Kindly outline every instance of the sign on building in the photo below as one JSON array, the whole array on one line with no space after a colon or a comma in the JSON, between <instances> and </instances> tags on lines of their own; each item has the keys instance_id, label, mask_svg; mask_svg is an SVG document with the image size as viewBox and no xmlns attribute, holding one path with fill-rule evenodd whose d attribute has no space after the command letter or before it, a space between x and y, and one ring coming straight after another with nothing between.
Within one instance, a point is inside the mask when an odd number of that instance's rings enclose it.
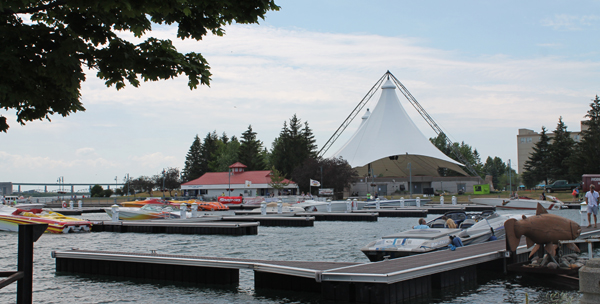
<instances>
[{"instance_id":1,"label":"sign on building","mask_svg":"<svg viewBox=\"0 0 600 304\"><path fill-rule=\"evenodd\" d=\"M333 196L334 194L334 189L332 188L323 188L319 189L319 195L322 196Z\"/></svg>"}]
</instances>

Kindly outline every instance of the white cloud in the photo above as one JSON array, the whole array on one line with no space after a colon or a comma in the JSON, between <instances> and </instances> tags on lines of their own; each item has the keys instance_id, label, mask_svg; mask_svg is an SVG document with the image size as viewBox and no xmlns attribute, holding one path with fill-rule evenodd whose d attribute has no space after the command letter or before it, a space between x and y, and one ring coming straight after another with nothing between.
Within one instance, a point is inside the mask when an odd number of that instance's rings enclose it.
<instances>
[{"instance_id":1,"label":"white cloud","mask_svg":"<svg viewBox=\"0 0 600 304\"><path fill-rule=\"evenodd\" d=\"M569 31L577 30L581 30L585 27L589 27L599 23L600 17L593 15L578 16L563 14L558 14L553 17L544 19L541 22L542 25L554 28L556 30L571 30Z\"/></svg>"},{"instance_id":2,"label":"white cloud","mask_svg":"<svg viewBox=\"0 0 600 304\"><path fill-rule=\"evenodd\" d=\"M131 156L130 159L136 163L140 167L153 168L157 168L166 164L172 163L176 158L172 156L166 156L160 152L155 153L147 154L139 156Z\"/></svg>"},{"instance_id":3,"label":"white cloud","mask_svg":"<svg viewBox=\"0 0 600 304\"><path fill-rule=\"evenodd\" d=\"M78 156L84 156L97 155L94 148L90 148L88 147L86 148L80 148L76 150L75 154Z\"/></svg>"}]
</instances>

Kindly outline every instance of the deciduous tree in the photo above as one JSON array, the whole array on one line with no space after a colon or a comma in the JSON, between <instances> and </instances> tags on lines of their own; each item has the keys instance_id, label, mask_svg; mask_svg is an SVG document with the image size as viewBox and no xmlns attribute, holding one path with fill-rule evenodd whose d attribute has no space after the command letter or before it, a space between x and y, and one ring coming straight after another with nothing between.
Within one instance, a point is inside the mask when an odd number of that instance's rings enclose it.
<instances>
[{"instance_id":1,"label":"deciduous tree","mask_svg":"<svg viewBox=\"0 0 600 304\"><path fill-rule=\"evenodd\" d=\"M210 163L210 167L211 171L216 172L225 172L229 170L229 166L234 163L238 161L238 155L240 147L240 143L236 137L232 136L231 140L227 141L223 141L223 136L219 143L214 160Z\"/></svg>"},{"instance_id":2,"label":"deciduous tree","mask_svg":"<svg viewBox=\"0 0 600 304\"><path fill-rule=\"evenodd\" d=\"M268 184L270 187L274 189L274 193L277 195L283 189L290 184L290 183L285 181L285 176L282 175L281 172L274 167L272 167L271 170L270 180L271 180Z\"/></svg>"},{"instance_id":3,"label":"deciduous tree","mask_svg":"<svg viewBox=\"0 0 600 304\"><path fill-rule=\"evenodd\" d=\"M3 1L0 5L0 102L0 108L16 110L17 121L22 124L29 121L47 119L53 114L68 115L77 111L85 111L81 101L80 83L85 80L84 66L97 71L96 76L105 81L105 85L121 89L128 83L137 87L142 81L154 81L173 78L185 73L191 90L200 84L209 85L211 75L207 61L201 54L193 52L185 54L178 52L170 40L145 37L143 42L136 44L126 40L119 32L129 32L138 39L150 33L153 24L178 25L177 37L181 39L189 38L200 40L209 33L220 36L225 34L224 26L233 23L258 23L259 18L263 19L267 11L280 9L272 0L252 0L238 1L216 0L149 0L145 1L63 0L24 0L20 1ZM0 116L0 130L5 132L9 127L4 116Z\"/></svg>"},{"instance_id":4,"label":"deciduous tree","mask_svg":"<svg viewBox=\"0 0 600 304\"><path fill-rule=\"evenodd\" d=\"M348 164L348 162L340 157L341 158L329 158L325 159L321 158L309 158L304 161L301 166L297 166L291 174L293 180L298 184L300 191L305 192L310 192L310 179L319 180L324 188L333 188L335 193L340 193L344 191L344 189L350 187L352 181L358 177L358 173Z\"/></svg>"},{"instance_id":5,"label":"deciduous tree","mask_svg":"<svg viewBox=\"0 0 600 304\"><path fill-rule=\"evenodd\" d=\"M445 133L441 133L436 137L429 140L443 153L447 156L461 163L464 163L455 154L452 150L458 151L464 160L483 178L485 174L483 171L483 165L481 162L480 156L477 150L472 148L472 147L464 142L464 141L460 143L454 142L451 146L447 141ZM447 168L439 168L438 173L442 176L462 176L463 174Z\"/></svg>"},{"instance_id":6,"label":"deciduous tree","mask_svg":"<svg viewBox=\"0 0 600 304\"><path fill-rule=\"evenodd\" d=\"M491 175L494 188L499 189L500 185L500 178L507 170L507 165L503 162L501 158L497 157L492 158L488 156L485 163L483 167L483 171L484 171L486 175Z\"/></svg>"}]
</instances>

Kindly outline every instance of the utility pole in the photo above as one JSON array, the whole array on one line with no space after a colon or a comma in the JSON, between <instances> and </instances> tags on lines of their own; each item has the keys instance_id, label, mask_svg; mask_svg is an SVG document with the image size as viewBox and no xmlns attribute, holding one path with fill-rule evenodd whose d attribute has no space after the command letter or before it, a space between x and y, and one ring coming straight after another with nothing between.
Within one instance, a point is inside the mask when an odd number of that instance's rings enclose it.
<instances>
[{"instance_id":1,"label":"utility pole","mask_svg":"<svg viewBox=\"0 0 600 304\"><path fill-rule=\"evenodd\" d=\"M165 199L165 173L166 173L164 168L162 172L163 176L163 180L162 191L163 195L162 196L164 201Z\"/></svg>"},{"instance_id":2,"label":"utility pole","mask_svg":"<svg viewBox=\"0 0 600 304\"><path fill-rule=\"evenodd\" d=\"M125 177L127 188L127 197L129 194L129 174L127 173Z\"/></svg>"},{"instance_id":3,"label":"utility pole","mask_svg":"<svg viewBox=\"0 0 600 304\"><path fill-rule=\"evenodd\" d=\"M409 179L410 195L411 200L412 198L412 192L413 194L412 187L412 175L411 164L409 161L408 165L409 173Z\"/></svg>"}]
</instances>

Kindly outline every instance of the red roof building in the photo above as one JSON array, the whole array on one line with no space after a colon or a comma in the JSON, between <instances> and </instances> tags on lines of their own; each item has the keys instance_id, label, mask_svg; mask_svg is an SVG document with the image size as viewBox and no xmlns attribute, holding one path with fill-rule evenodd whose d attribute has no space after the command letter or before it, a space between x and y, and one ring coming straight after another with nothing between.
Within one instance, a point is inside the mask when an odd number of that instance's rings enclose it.
<instances>
[{"instance_id":1,"label":"red roof building","mask_svg":"<svg viewBox=\"0 0 600 304\"><path fill-rule=\"evenodd\" d=\"M224 194L228 196L243 196L247 197L262 196L267 196L274 193L274 189L270 187L272 171L268 170L256 171L244 171L248 167L238 161L230 166L229 172L209 172L194 180L182 184L181 189L187 192L188 196L206 195L207 196L218 196ZM291 194L297 194L297 184L285 178L284 183L290 183L281 191ZM285 193L277 193L277 195L281 195Z\"/></svg>"}]
</instances>

